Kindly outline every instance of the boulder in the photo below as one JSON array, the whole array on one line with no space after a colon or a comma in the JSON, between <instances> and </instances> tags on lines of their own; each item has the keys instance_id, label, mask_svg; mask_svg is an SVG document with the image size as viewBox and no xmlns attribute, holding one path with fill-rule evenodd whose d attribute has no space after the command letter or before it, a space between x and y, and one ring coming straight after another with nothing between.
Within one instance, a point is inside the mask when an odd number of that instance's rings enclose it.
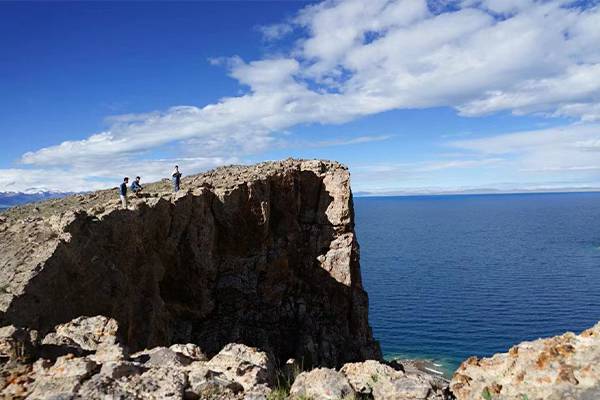
<instances>
[{"instance_id":1,"label":"boulder","mask_svg":"<svg viewBox=\"0 0 600 400\"><path fill-rule=\"evenodd\" d=\"M222 372L217 372L210 369L203 364L199 365L195 364L188 374L189 386L189 392L201 398L205 398L210 394L214 394L218 393L223 396L233 396L244 393L245 388L240 384Z\"/></svg>"},{"instance_id":2,"label":"boulder","mask_svg":"<svg viewBox=\"0 0 600 400\"><path fill-rule=\"evenodd\" d=\"M311 371L302 373L297 376L290 390L290 394L292 398L309 398L313 400L330 400L351 399L355 395L354 391L345 375L332 369L324 368L318 368Z\"/></svg>"},{"instance_id":3,"label":"boulder","mask_svg":"<svg viewBox=\"0 0 600 400\"><path fill-rule=\"evenodd\" d=\"M54 327L54 332L47 335L42 342L44 344L59 344L64 340L77 344L82 350L91 351L96 351L101 344L113 344L118 342L117 338L118 324L116 320L99 315L92 317L78 317L66 323L58 325Z\"/></svg>"},{"instance_id":4,"label":"boulder","mask_svg":"<svg viewBox=\"0 0 600 400\"><path fill-rule=\"evenodd\" d=\"M73 397L80 387L83 381L99 370L100 366L91 360L84 358L77 358L70 355L59 357L53 365L47 366L42 363L38 363L38 368L35 368L35 380L31 387L32 391L27 398L33 400L39 400L63 398L67 399Z\"/></svg>"},{"instance_id":5,"label":"boulder","mask_svg":"<svg viewBox=\"0 0 600 400\"><path fill-rule=\"evenodd\" d=\"M228 344L216 355L212 359L206 363L206 367L211 371L220 373L226 378L241 385L244 390L256 389L259 385L265 388L272 383L274 376L274 369L272 363L266 353L258 350L258 349L241 344Z\"/></svg>"},{"instance_id":6,"label":"boulder","mask_svg":"<svg viewBox=\"0 0 600 400\"><path fill-rule=\"evenodd\" d=\"M412 399L419 400L427 400L440 399L444 396L443 391L446 385L443 380L423 373L406 373L374 360L369 360L361 363L348 363L340 370L347 378L355 392L362 395L370 395L376 400Z\"/></svg>"},{"instance_id":7,"label":"boulder","mask_svg":"<svg viewBox=\"0 0 600 400\"><path fill-rule=\"evenodd\" d=\"M78 398L85 399L137 399L144 400L183 399L187 382L186 374L181 370L174 368L151 368L141 374L134 374L120 377L119 379L115 379L108 375L102 374L97 374L83 384L77 393Z\"/></svg>"},{"instance_id":8,"label":"boulder","mask_svg":"<svg viewBox=\"0 0 600 400\"><path fill-rule=\"evenodd\" d=\"M89 355L92 360L99 363L110 361L122 360L126 357L127 351L119 342L117 333L118 329L118 323L113 319L108 318L104 316L97 316L93 317L79 317L66 323L57 325L52 332L48 333L43 339L40 353L42 357L52 359L65 354L72 354L80 356L85 355Z\"/></svg>"},{"instance_id":9,"label":"boulder","mask_svg":"<svg viewBox=\"0 0 600 400\"><path fill-rule=\"evenodd\" d=\"M139 352L131 355L131 358L147 367L183 367L188 365L194 360L180 353L165 347L157 347L152 349Z\"/></svg>"}]
</instances>

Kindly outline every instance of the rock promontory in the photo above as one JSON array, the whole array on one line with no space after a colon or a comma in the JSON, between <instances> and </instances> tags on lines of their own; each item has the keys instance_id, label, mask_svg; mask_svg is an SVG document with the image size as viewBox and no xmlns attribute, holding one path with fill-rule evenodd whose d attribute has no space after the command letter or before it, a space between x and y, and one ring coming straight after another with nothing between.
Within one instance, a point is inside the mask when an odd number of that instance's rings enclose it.
<instances>
[{"instance_id":1,"label":"rock promontory","mask_svg":"<svg viewBox=\"0 0 600 400\"><path fill-rule=\"evenodd\" d=\"M180 343L193 343L209 356L214 356L231 342L259 348L273 356L277 364L293 357L305 366L341 367L343 363L382 358L368 323L368 297L362 286L348 169L337 162L289 159L250 166L229 166L184 179L181 192L171 194L168 181L147 185L141 197L130 196L130 209L121 209L116 189L73 196L15 208L3 213L0 222L0 324L33 330L43 337L58 326L81 316L103 315L117 322L123 343L133 352Z\"/></svg>"}]
</instances>

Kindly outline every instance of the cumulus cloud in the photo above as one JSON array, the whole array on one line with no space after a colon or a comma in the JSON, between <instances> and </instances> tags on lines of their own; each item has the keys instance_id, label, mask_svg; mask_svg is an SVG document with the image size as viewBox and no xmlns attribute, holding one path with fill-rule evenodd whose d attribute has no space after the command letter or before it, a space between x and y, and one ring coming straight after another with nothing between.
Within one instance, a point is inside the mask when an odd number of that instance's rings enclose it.
<instances>
[{"instance_id":1,"label":"cumulus cloud","mask_svg":"<svg viewBox=\"0 0 600 400\"><path fill-rule=\"evenodd\" d=\"M600 119L600 6L572 6L564 0L537 1L529 0L470 0L451 2L455 7L436 7L424 0L328 0L304 8L292 20L261 29L266 39L275 40L295 30L300 37L284 55L247 62L237 57L219 60L248 92L239 96L225 98L203 107L179 106L164 111L111 117L109 129L78 141L70 141L24 154L21 161L35 168L46 167L69 169L76 165L99 165L117 158L133 162L166 145L178 144L179 148L201 149L204 157L222 157L226 154L238 158L261 152L279 143L278 133L295 125L309 123L338 124L363 116L395 109L438 107L453 107L464 116L476 116L503 111L519 114L537 113L552 116L567 116L586 123Z\"/></svg>"}]
</instances>

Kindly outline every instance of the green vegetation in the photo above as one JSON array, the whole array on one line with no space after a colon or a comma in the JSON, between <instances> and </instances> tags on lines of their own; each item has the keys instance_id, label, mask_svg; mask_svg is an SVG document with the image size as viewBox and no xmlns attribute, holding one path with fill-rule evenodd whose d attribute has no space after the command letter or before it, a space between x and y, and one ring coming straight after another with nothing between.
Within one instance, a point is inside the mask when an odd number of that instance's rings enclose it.
<instances>
[{"instance_id":1,"label":"green vegetation","mask_svg":"<svg viewBox=\"0 0 600 400\"><path fill-rule=\"evenodd\" d=\"M482 391L482 397L486 400L492 400L492 396L487 387Z\"/></svg>"},{"instance_id":2,"label":"green vegetation","mask_svg":"<svg viewBox=\"0 0 600 400\"><path fill-rule=\"evenodd\" d=\"M267 397L267 400L284 400L288 398L289 394L289 388L279 387L277 387L271 391Z\"/></svg>"},{"instance_id":3,"label":"green vegetation","mask_svg":"<svg viewBox=\"0 0 600 400\"><path fill-rule=\"evenodd\" d=\"M269 395L268 394L267 400L282 400L286 399L289 395L291 387L296 378L302 371L302 367L295 363L289 367L278 368L276 372L276 380L275 387ZM301 397L297 400L311 400L308 398L304 399Z\"/></svg>"}]
</instances>

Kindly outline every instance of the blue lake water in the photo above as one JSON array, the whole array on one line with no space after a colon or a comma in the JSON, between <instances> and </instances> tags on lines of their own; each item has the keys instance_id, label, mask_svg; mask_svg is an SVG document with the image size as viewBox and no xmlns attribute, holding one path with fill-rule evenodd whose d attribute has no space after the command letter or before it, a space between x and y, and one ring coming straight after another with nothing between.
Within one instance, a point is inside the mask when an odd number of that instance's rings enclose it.
<instances>
[{"instance_id":1,"label":"blue lake water","mask_svg":"<svg viewBox=\"0 0 600 400\"><path fill-rule=\"evenodd\" d=\"M506 351L513 345L522 341L560 334L566 331L581 331L600 321L600 193L483 195L355 198L356 226L361 252L363 283L370 296L370 322L386 356L436 359L448 373L456 368L462 360L471 355L484 356Z\"/></svg>"}]
</instances>

